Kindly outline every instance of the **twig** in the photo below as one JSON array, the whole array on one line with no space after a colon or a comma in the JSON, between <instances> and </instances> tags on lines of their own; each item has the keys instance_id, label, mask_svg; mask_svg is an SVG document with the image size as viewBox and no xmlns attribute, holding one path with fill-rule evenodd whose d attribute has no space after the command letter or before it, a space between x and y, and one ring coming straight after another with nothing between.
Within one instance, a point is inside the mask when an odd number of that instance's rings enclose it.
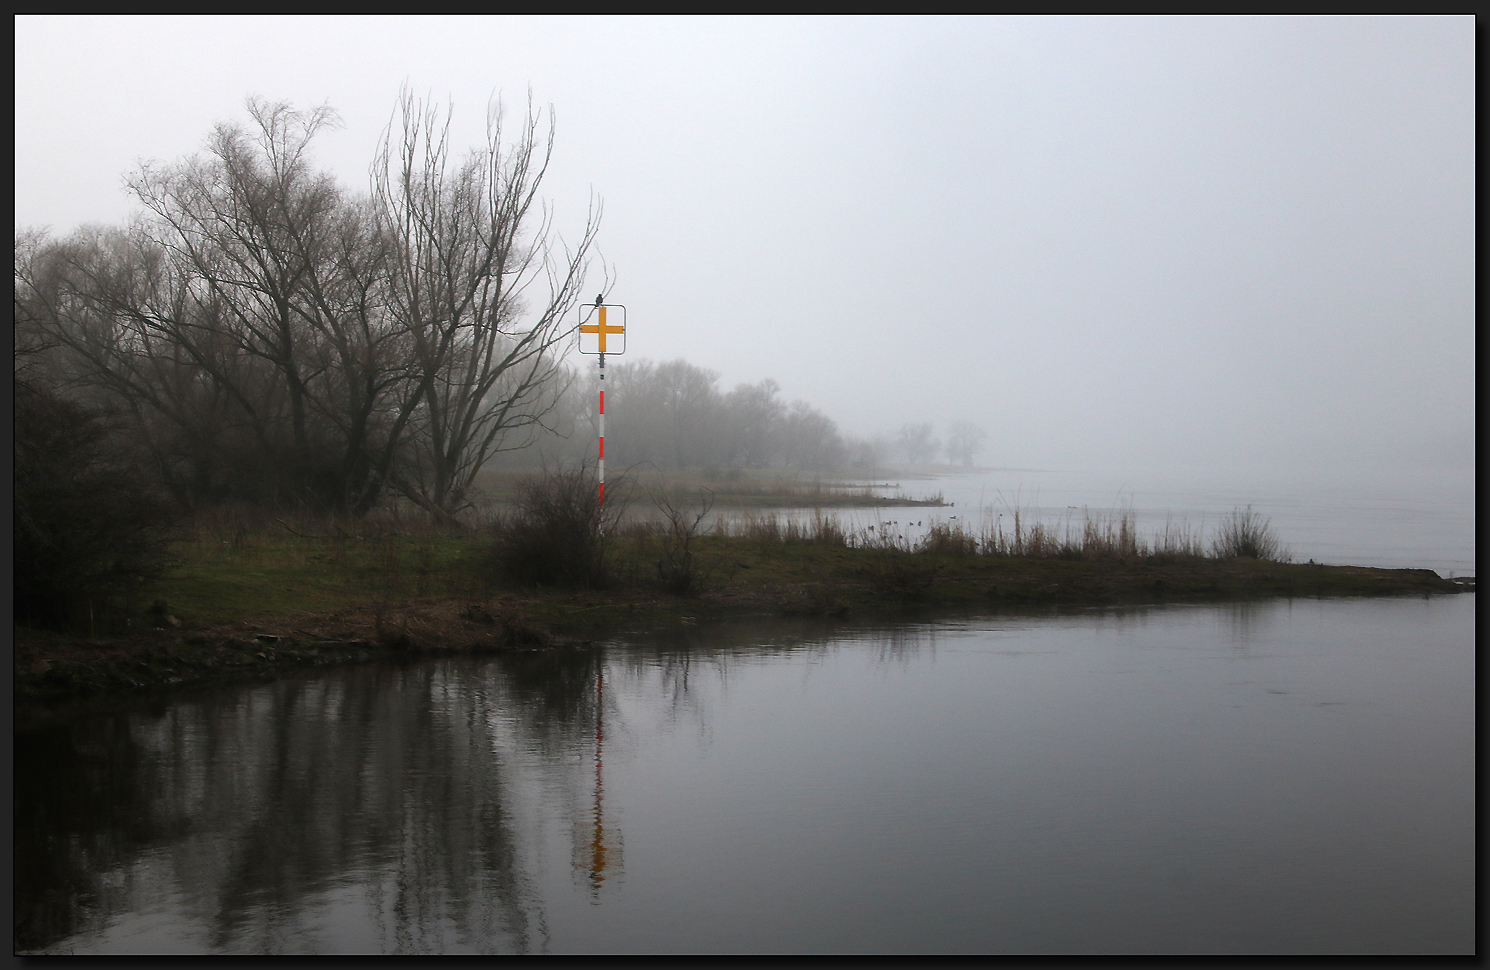
<instances>
[{"instance_id":1,"label":"twig","mask_svg":"<svg viewBox=\"0 0 1490 970\"><path fill-rule=\"evenodd\" d=\"M334 537L323 535L319 536L315 535L307 535L299 532L289 526L284 520L276 518L275 521L292 534L302 538L313 539L328 539Z\"/></svg>"},{"instance_id":2,"label":"twig","mask_svg":"<svg viewBox=\"0 0 1490 970\"><path fill-rule=\"evenodd\" d=\"M348 534L338 526L332 525L339 535L310 535L298 532L281 519L276 518L275 521L295 536L310 539L320 539L325 540L354 538L364 541L389 537L401 537L402 534L397 531L365 535L361 534Z\"/></svg>"}]
</instances>

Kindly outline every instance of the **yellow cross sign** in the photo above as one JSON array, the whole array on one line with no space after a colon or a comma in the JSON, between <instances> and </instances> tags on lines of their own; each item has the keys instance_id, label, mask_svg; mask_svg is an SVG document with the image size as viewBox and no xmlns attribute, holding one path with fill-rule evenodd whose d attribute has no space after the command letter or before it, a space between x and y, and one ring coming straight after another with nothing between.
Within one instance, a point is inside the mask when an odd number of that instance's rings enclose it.
<instances>
[{"instance_id":1,"label":"yellow cross sign","mask_svg":"<svg viewBox=\"0 0 1490 970\"><path fill-rule=\"evenodd\" d=\"M625 308L619 305L609 306L597 306L598 316L598 322L591 324L582 324L579 329L582 334L596 334L598 338L598 351L586 351L581 347L582 352L589 353L621 353L621 350L609 350L607 346L607 335L625 335ZM621 324L611 324L607 322L607 312L611 309L618 309L622 320ZM624 348L624 339L621 346Z\"/></svg>"}]
</instances>

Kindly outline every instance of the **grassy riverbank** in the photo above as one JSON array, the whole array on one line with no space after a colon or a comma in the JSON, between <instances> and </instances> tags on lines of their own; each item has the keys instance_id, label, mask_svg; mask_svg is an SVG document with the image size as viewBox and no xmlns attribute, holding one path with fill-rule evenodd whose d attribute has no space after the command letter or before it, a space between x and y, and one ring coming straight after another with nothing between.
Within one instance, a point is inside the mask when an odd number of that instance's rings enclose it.
<instances>
[{"instance_id":1,"label":"grassy riverbank","mask_svg":"<svg viewBox=\"0 0 1490 970\"><path fill-rule=\"evenodd\" d=\"M796 527L767 518L738 521L723 534L698 535L637 527L608 540L604 551L608 579L602 588L570 590L524 586L505 579L500 543L489 534L456 534L376 526L356 532L328 525L221 521L203 524L173 548L175 564L139 598L156 608L116 612L108 627L63 634L16 630L16 699L44 700L95 692L267 675L289 668L455 651L562 648L624 633L754 614L842 616L915 607L999 609L1277 597L1420 595L1462 592L1465 587L1427 570L1390 570L1201 555L1193 540L1177 553L1095 532L1086 543L991 542L948 530L913 546L890 537L848 536L830 516Z\"/></svg>"}]
</instances>

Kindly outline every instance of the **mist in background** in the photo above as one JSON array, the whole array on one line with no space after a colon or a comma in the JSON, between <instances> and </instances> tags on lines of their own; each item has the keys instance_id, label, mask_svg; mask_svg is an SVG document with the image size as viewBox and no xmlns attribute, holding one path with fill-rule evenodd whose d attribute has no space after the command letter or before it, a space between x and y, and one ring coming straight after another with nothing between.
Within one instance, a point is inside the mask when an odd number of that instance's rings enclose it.
<instances>
[{"instance_id":1,"label":"mist in background","mask_svg":"<svg viewBox=\"0 0 1490 970\"><path fill-rule=\"evenodd\" d=\"M592 195L605 203L598 247L617 278L606 298L628 305L628 359L684 360L719 373L722 388L774 378L784 399L809 401L854 436L889 434L908 422L971 422L986 430L980 464L1150 475L1156 480L1386 483L1474 492L1475 41L1472 18L1147 19L689 18L16 18L16 228L124 222L134 209L122 179L146 159L173 161L200 151L214 123L246 120L246 95L335 108L344 126L315 140L316 162L359 191L401 87L453 104L455 145L478 144L491 97L519 115L529 99L556 112L557 146L545 187L559 229L579 233Z\"/></svg>"}]
</instances>

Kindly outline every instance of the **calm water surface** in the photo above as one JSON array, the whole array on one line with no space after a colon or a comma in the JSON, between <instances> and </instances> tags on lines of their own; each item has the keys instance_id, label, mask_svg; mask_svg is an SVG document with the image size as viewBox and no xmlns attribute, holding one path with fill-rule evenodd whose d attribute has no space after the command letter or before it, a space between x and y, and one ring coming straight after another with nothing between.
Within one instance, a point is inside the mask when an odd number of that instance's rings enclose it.
<instances>
[{"instance_id":1,"label":"calm water surface","mask_svg":"<svg viewBox=\"0 0 1490 970\"><path fill-rule=\"evenodd\" d=\"M1474 596L1421 599L1275 602L825 625L802 621L682 628L593 649L334 670L262 685L176 696L167 701L19 721L16 743L16 907L19 950L82 953L833 952L1474 952Z\"/></svg>"},{"instance_id":2,"label":"calm water surface","mask_svg":"<svg viewBox=\"0 0 1490 970\"><path fill-rule=\"evenodd\" d=\"M879 492L919 498L941 494L949 507L896 507L831 511L851 530L891 525L891 532L917 542L935 522L955 522L977 535L996 530L1013 533L1013 512L1019 509L1025 529L1038 522L1059 536L1080 534L1087 515L1102 523L1130 514L1141 541L1150 545L1168 529L1197 536L1208 546L1224 516L1248 506L1267 520L1296 561L1380 567L1433 569L1445 577L1475 574L1477 496L1473 477L1417 477L1398 482L1383 474L1329 485L1272 478L1248 482L1232 476L1222 481L1192 481L1137 469L1094 472L994 469L899 480ZM817 512L809 508L780 511L782 515L810 521Z\"/></svg>"}]
</instances>

